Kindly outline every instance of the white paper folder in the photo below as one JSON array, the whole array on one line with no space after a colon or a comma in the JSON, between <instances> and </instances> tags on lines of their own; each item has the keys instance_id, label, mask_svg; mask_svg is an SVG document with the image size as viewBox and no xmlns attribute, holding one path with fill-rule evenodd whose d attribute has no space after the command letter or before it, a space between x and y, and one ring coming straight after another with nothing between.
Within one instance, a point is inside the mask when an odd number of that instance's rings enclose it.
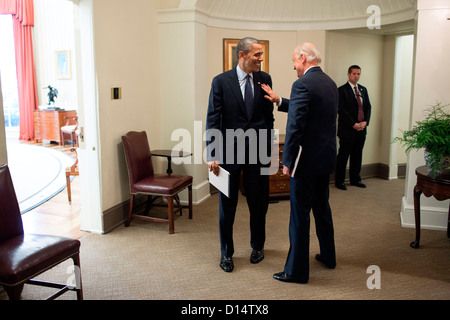
<instances>
[{"instance_id":1,"label":"white paper folder","mask_svg":"<svg viewBox=\"0 0 450 320\"><path fill-rule=\"evenodd\" d=\"M230 176L229 172L221 167L220 166L219 175L217 176L211 171L209 171L209 182L217 188L217 189L228 197L229 197L230 191Z\"/></svg>"}]
</instances>

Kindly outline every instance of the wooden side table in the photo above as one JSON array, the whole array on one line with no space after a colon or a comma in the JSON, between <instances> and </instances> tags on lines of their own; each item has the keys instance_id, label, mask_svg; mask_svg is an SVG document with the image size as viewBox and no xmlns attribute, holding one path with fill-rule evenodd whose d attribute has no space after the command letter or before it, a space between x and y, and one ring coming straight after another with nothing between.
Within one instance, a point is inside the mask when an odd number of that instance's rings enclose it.
<instances>
[{"instance_id":1,"label":"wooden side table","mask_svg":"<svg viewBox=\"0 0 450 320\"><path fill-rule=\"evenodd\" d=\"M167 174L172 174L171 161L172 157L187 157L192 155L192 153L181 151L176 151L165 149L167 150L152 150L151 152L152 156L166 157L168 159L168 163Z\"/></svg>"},{"instance_id":2,"label":"wooden side table","mask_svg":"<svg viewBox=\"0 0 450 320\"><path fill-rule=\"evenodd\" d=\"M414 209L415 217L416 239L409 245L413 248L418 248L420 240L420 197L422 193L427 197L434 196L437 200L442 201L450 198L450 173L441 174L435 177L430 176L430 169L424 165L416 169L417 183L414 189ZM449 215L447 229L447 236L450 237L450 205L449 207Z\"/></svg>"},{"instance_id":3,"label":"wooden side table","mask_svg":"<svg viewBox=\"0 0 450 320\"><path fill-rule=\"evenodd\" d=\"M278 154L275 153L275 149L273 150L271 162L277 161L278 171L275 173L269 176L269 201L276 201L279 199L289 199L290 195L290 179L289 175L283 175L282 155L284 146L285 138L285 134L280 134L278 138L274 141L274 145L278 143ZM243 184L243 174L241 173L240 179L240 183L239 188L242 194L245 195L245 192Z\"/></svg>"},{"instance_id":4,"label":"wooden side table","mask_svg":"<svg viewBox=\"0 0 450 320\"><path fill-rule=\"evenodd\" d=\"M176 151L165 149L163 150L152 150L151 153L152 156L166 157L168 161L168 166L166 172L169 175L173 173L172 169L171 164L172 157L181 157L187 157L192 156L192 153L181 151ZM177 193L174 197L174 199L178 205L180 205L180 201L179 196ZM179 214L182 214L181 210Z\"/></svg>"}]
</instances>

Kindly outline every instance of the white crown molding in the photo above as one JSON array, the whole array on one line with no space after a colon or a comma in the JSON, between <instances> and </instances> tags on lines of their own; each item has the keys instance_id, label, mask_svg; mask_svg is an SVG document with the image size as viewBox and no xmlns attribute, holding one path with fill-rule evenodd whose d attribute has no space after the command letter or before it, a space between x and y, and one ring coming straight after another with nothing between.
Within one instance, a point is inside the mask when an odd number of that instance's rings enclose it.
<instances>
[{"instance_id":1,"label":"white crown molding","mask_svg":"<svg viewBox=\"0 0 450 320\"><path fill-rule=\"evenodd\" d=\"M208 15L201 10L188 8L189 9L163 9L158 11L159 24L170 23L196 22L208 25L209 21Z\"/></svg>"},{"instance_id":2,"label":"white crown molding","mask_svg":"<svg viewBox=\"0 0 450 320\"><path fill-rule=\"evenodd\" d=\"M211 27L230 29L249 30L293 31L298 30L335 30L359 28L364 28L367 24L367 20L371 14L326 19L314 18L298 20L278 19L251 19L243 20L239 17L234 17L216 16L204 10L196 8L188 8L164 9L158 11L159 21L160 24L169 23L196 22ZM398 10L387 13L381 14L381 26L393 24L406 21L413 20L416 13L416 7L412 8L402 8Z\"/></svg>"}]
</instances>

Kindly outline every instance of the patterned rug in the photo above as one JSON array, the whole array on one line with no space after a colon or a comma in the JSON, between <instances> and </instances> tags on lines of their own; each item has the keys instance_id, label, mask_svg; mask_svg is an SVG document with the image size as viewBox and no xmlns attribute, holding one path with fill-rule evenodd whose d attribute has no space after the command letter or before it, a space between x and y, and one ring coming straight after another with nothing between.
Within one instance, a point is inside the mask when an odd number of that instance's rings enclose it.
<instances>
[{"instance_id":1,"label":"patterned rug","mask_svg":"<svg viewBox=\"0 0 450 320\"><path fill-rule=\"evenodd\" d=\"M60 192L66 187L65 168L71 166L75 160L66 153L54 149L26 144L15 143L13 144L7 144L8 160L12 178L20 208L22 214L29 211L34 208L47 201Z\"/></svg>"}]
</instances>

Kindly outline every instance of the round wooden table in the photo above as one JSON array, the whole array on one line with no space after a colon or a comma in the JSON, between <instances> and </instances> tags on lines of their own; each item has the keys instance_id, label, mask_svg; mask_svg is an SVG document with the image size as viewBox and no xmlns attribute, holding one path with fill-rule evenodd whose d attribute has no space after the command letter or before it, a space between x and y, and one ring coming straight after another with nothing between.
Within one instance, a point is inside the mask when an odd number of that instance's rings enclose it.
<instances>
[{"instance_id":1,"label":"round wooden table","mask_svg":"<svg viewBox=\"0 0 450 320\"><path fill-rule=\"evenodd\" d=\"M188 152L181 151L177 151L165 149L166 150L152 150L151 152L152 156L156 156L165 157L168 159L168 167L166 172L169 174L172 174L171 161L172 157L187 157L192 155L192 153Z\"/></svg>"},{"instance_id":2,"label":"round wooden table","mask_svg":"<svg viewBox=\"0 0 450 320\"><path fill-rule=\"evenodd\" d=\"M151 152L152 156L166 157L168 161L168 166L166 172L169 175L173 173L171 165L172 159L174 157L187 157L192 156L192 153L188 152L181 151L177 151L166 149L162 150L152 150ZM174 197L174 199L178 205L182 205L180 203L179 195L177 193ZM180 214L182 214L181 212L180 210Z\"/></svg>"},{"instance_id":3,"label":"round wooden table","mask_svg":"<svg viewBox=\"0 0 450 320\"><path fill-rule=\"evenodd\" d=\"M420 240L420 197L422 193L427 197L433 196L440 201L446 200L450 198L450 173L448 172L433 177L430 173L430 169L426 166L421 166L416 169L417 183L414 189L414 211L415 217L416 239L409 245L413 248L418 248ZM449 215L447 227L447 236L450 237L450 205L449 207Z\"/></svg>"}]
</instances>

